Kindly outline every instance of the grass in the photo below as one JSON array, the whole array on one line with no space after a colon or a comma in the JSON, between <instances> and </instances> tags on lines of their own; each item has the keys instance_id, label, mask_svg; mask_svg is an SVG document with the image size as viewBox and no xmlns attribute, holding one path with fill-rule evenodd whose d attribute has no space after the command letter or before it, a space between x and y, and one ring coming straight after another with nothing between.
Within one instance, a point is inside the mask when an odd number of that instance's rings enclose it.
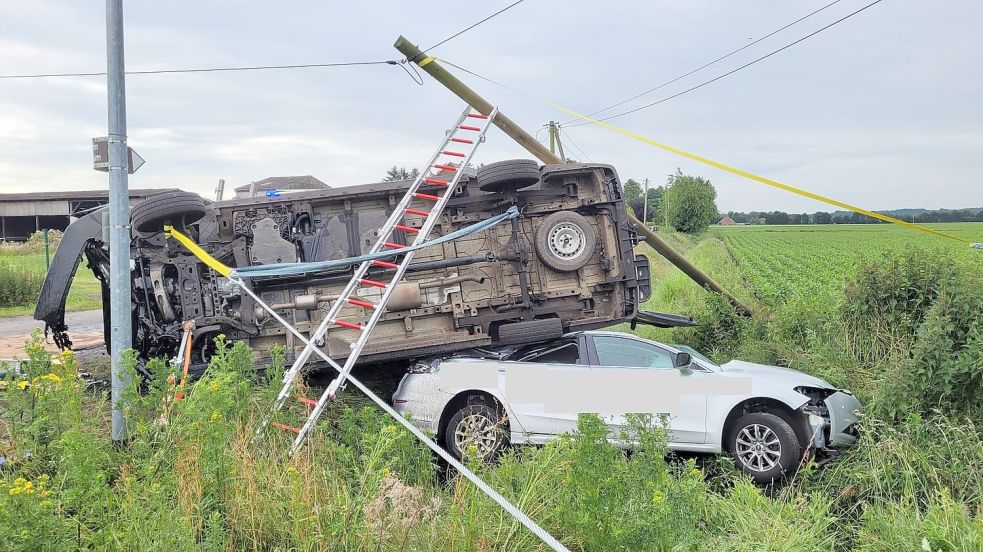
<instances>
[{"instance_id":1,"label":"grass","mask_svg":"<svg viewBox=\"0 0 983 552\"><path fill-rule=\"evenodd\" d=\"M84 263L79 267L70 289L66 304L66 312L71 312L96 309L101 308L101 285L89 269L85 267ZM23 270L28 271L41 280L46 271L44 253L34 253L12 254L0 250L0 263ZM33 314L36 302L36 292L31 292L32 297L18 305L0 307L0 318Z\"/></svg>"},{"instance_id":2,"label":"grass","mask_svg":"<svg viewBox=\"0 0 983 552\"><path fill-rule=\"evenodd\" d=\"M74 360L63 355L57 365L37 346L28 349L34 386L23 391L9 384L0 401L0 448L7 461L0 470L0 528L0 549L94 549L241 550L542 550L541 543L467 482L444 471L411 435L352 393L331 407L302 453L286 459L287 436L275 434L254 441L252 430L272 402L281 365L259 380L245 346L221 343L216 359L183 401L165 404L164 365L147 395L127 394L130 440L125 448L109 443L106 397L71 378ZM888 409L870 408L858 443L822 469L810 464L783 486L761 489L750 484L725 460L700 464L666 457L665 430L651 418L635 419L645 446L629 456L606 443L604 425L594 416L582 416L576 434L544 446L511 450L494 466L473 465L482 477L573 550L752 550L979 551L983 546L983 439L978 416L945 404L912 403L899 417ZM883 277L893 265L860 262L866 251L892 252L909 249L910 241L881 227L865 229L892 243L875 243L872 234L847 246L853 235L839 226L802 232L794 228L733 228L697 236L666 235L679 250L755 310L754 318L742 318L663 261L653 256L653 294L645 308L693 315L700 323L694 328L664 330L638 327L638 332L664 341L689 343L708 351L718 362L734 358L788 365L852 388L867 406L890 399L891 380L932 385L909 377L931 332L915 330L912 348L891 348L878 359L858 362L845 323L845 290L863 281L870 298L905 282ZM783 251L772 279L795 278L794 272L825 273L834 262L836 278L799 293L773 294L754 280L761 274L750 269L751 251L735 245L747 230L764 257ZM925 320L979 323L949 300L925 305ZM973 263L927 252L918 258L928 264ZM835 242L840 256L813 255L818 243ZM970 235L982 227L969 225L952 229ZM902 301L895 309L910 313L915 308ZM973 283L950 271L953 282Z\"/></svg>"}]
</instances>

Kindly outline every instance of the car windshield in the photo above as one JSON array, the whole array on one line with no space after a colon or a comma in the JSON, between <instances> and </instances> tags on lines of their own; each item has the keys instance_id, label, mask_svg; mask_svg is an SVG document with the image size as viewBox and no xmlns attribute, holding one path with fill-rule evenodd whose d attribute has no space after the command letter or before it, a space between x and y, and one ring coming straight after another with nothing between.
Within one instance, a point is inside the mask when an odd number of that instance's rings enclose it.
<instances>
[{"instance_id":1,"label":"car windshield","mask_svg":"<svg viewBox=\"0 0 983 552\"><path fill-rule=\"evenodd\" d=\"M692 348L688 346L680 344L672 344L671 346L677 350L689 353L691 356L701 362L710 366L718 366L708 358Z\"/></svg>"}]
</instances>

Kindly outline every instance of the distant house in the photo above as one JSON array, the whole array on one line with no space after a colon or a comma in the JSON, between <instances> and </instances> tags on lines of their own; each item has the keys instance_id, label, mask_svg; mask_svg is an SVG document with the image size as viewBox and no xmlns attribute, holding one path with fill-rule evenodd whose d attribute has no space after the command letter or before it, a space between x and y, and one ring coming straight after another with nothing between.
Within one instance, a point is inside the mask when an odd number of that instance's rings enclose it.
<instances>
[{"instance_id":1,"label":"distant house","mask_svg":"<svg viewBox=\"0 0 983 552\"><path fill-rule=\"evenodd\" d=\"M250 197L252 195L262 195L269 191L289 192L323 190L330 189L330 186L310 175L298 176L271 177L235 188L236 198Z\"/></svg>"},{"instance_id":2,"label":"distant house","mask_svg":"<svg viewBox=\"0 0 983 552\"><path fill-rule=\"evenodd\" d=\"M718 221L717 225L726 226L730 226L738 224L729 216L724 216Z\"/></svg>"}]
</instances>

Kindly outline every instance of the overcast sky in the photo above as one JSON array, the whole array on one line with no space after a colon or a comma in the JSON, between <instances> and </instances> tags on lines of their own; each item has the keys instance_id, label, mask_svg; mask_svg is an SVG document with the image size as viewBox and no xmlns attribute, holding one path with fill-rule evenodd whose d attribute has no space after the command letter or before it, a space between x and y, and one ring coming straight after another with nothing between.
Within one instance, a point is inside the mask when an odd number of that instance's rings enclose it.
<instances>
[{"instance_id":1,"label":"overcast sky","mask_svg":"<svg viewBox=\"0 0 983 552\"><path fill-rule=\"evenodd\" d=\"M774 179L872 209L983 207L983 33L983 4L968 0L941 2L886 0L852 18L745 70L661 105L611 121L635 132ZM129 141L148 163L130 179L130 187L179 187L211 197L219 177L232 187L270 176L311 174L334 186L378 181L390 165L421 166L464 104L428 77L419 87L397 66L376 66L231 73L131 76L127 80ZM587 113L651 88L764 35L824 5L830 0L594 1L529 0L433 51L438 55L487 76L578 111ZM124 1L128 70L358 61L399 58L391 43L401 33L424 48L510 3L445 1L344 3L308 1ZM106 189L106 176L91 169L90 138L106 134L105 77L0 80L0 192ZM0 0L0 74L105 70L104 2ZM569 128L568 156L615 165L621 177L662 183L676 168L707 177L716 185L720 210L829 211L833 208L706 167L597 127ZM743 52L629 105L647 103L702 82L794 40L866 4L868 0L841 0L838 4ZM463 74L462 78L532 133L551 119L566 121L568 116ZM476 157L483 163L529 155L496 129Z\"/></svg>"}]
</instances>

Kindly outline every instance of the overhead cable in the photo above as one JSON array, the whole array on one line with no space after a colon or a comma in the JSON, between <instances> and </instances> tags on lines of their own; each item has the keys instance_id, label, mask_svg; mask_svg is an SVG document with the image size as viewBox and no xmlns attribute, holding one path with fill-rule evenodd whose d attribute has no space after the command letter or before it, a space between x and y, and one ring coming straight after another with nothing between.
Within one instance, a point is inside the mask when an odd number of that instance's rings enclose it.
<instances>
[{"instance_id":1,"label":"overhead cable","mask_svg":"<svg viewBox=\"0 0 983 552\"><path fill-rule=\"evenodd\" d=\"M743 46L685 73L636 95L609 106L587 114L589 116L593 116L604 112L649 94L656 91L728 58L769 38L774 35L799 23L825 10L842 1L843 0L835 0L781 27ZM578 121L578 119L572 119L562 124L567 124Z\"/></svg>"},{"instance_id":2,"label":"overhead cable","mask_svg":"<svg viewBox=\"0 0 983 552\"><path fill-rule=\"evenodd\" d=\"M677 93L648 104L610 116L599 118L598 121L605 121L640 111L668 101L701 88L735 73L777 54L818 34L858 14L879 3L884 0L875 0L811 33L727 72ZM574 127L590 124L589 122L576 123L567 126Z\"/></svg>"}]
</instances>

